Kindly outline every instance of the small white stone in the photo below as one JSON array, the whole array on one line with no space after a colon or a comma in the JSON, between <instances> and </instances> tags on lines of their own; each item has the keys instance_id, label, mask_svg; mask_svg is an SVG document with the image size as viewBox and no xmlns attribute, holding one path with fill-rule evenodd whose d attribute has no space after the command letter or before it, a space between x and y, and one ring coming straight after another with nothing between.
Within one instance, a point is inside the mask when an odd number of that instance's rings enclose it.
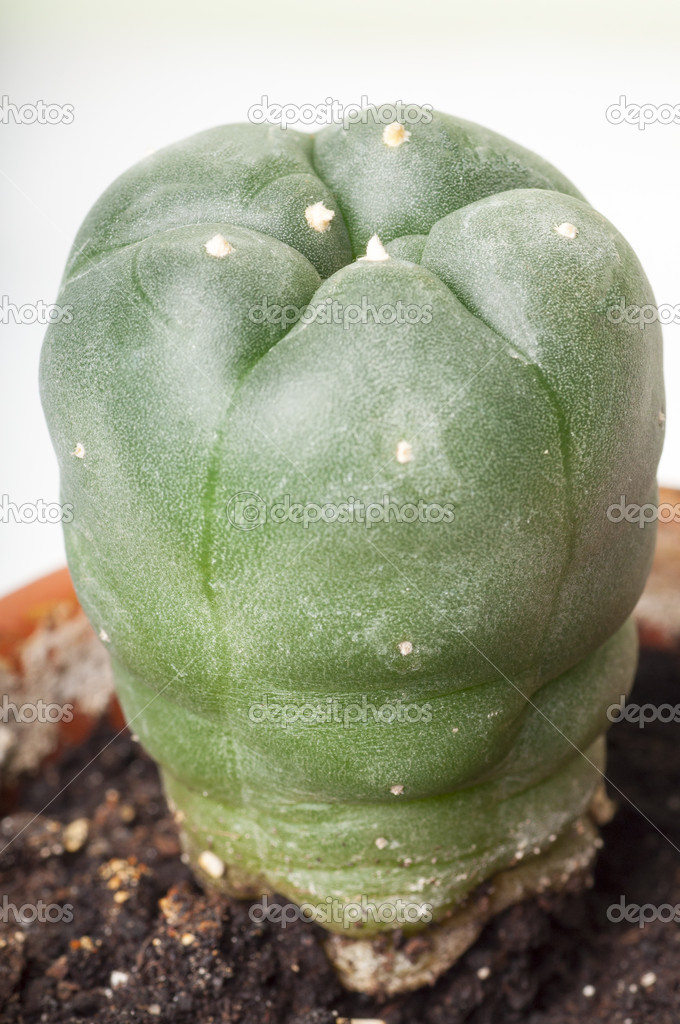
<instances>
[{"instance_id":1,"label":"small white stone","mask_svg":"<svg viewBox=\"0 0 680 1024\"><path fill-rule=\"evenodd\" d=\"M218 233L205 243L205 249L208 254L217 258L223 258L232 253L234 249L231 245L222 235Z\"/></svg>"},{"instance_id":2,"label":"small white stone","mask_svg":"<svg viewBox=\"0 0 680 1024\"><path fill-rule=\"evenodd\" d=\"M413 460L412 445L407 440L402 440L397 444L396 459L401 464L406 464Z\"/></svg>"},{"instance_id":3,"label":"small white stone","mask_svg":"<svg viewBox=\"0 0 680 1024\"><path fill-rule=\"evenodd\" d=\"M79 818L73 820L64 827L62 835L63 846L66 851L71 853L79 851L85 844L88 838L89 832L89 821L85 818Z\"/></svg>"},{"instance_id":4,"label":"small white stone","mask_svg":"<svg viewBox=\"0 0 680 1024\"><path fill-rule=\"evenodd\" d=\"M402 795L404 791L404 787L403 784L396 784L398 785L393 785L390 789L391 794L396 795L394 796Z\"/></svg>"},{"instance_id":5,"label":"small white stone","mask_svg":"<svg viewBox=\"0 0 680 1024\"><path fill-rule=\"evenodd\" d=\"M412 653L413 649L413 644L409 641L403 641L398 644L398 648L402 656L406 656Z\"/></svg>"},{"instance_id":6,"label":"small white stone","mask_svg":"<svg viewBox=\"0 0 680 1024\"><path fill-rule=\"evenodd\" d=\"M76 445L72 453L76 458L83 459L85 456L85 448L83 444L79 442Z\"/></svg>"},{"instance_id":7,"label":"small white stone","mask_svg":"<svg viewBox=\"0 0 680 1024\"><path fill-rule=\"evenodd\" d=\"M565 222L554 226L557 233L566 238L572 240L576 238L578 234L578 229L572 224L568 222Z\"/></svg>"},{"instance_id":8,"label":"small white stone","mask_svg":"<svg viewBox=\"0 0 680 1024\"><path fill-rule=\"evenodd\" d=\"M388 846L388 840L383 837L378 837L375 841L376 847L381 850Z\"/></svg>"},{"instance_id":9,"label":"small white stone","mask_svg":"<svg viewBox=\"0 0 680 1024\"><path fill-rule=\"evenodd\" d=\"M224 863L221 858L211 851L205 850L200 855L198 859L199 866L206 874L215 879L221 878L224 873L225 867Z\"/></svg>"},{"instance_id":10,"label":"small white stone","mask_svg":"<svg viewBox=\"0 0 680 1024\"><path fill-rule=\"evenodd\" d=\"M585 985L581 993L587 998L591 998L595 995L596 991L595 987L591 985Z\"/></svg>"},{"instance_id":11,"label":"small white stone","mask_svg":"<svg viewBox=\"0 0 680 1024\"><path fill-rule=\"evenodd\" d=\"M640 984L645 988L648 988L653 986L657 982L657 977L655 973L651 971L644 973L640 980Z\"/></svg>"},{"instance_id":12,"label":"small white stone","mask_svg":"<svg viewBox=\"0 0 680 1024\"><path fill-rule=\"evenodd\" d=\"M115 970L110 974L110 983L111 989L115 989L124 986L127 982L129 978L129 974L126 972Z\"/></svg>"},{"instance_id":13,"label":"small white stone","mask_svg":"<svg viewBox=\"0 0 680 1024\"><path fill-rule=\"evenodd\" d=\"M336 1017L336 1024L385 1024L385 1021L381 1019L367 1018L356 1018Z\"/></svg>"},{"instance_id":14,"label":"small white stone","mask_svg":"<svg viewBox=\"0 0 680 1024\"><path fill-rule=\"evenodd\" d=\"M477 977L481 980L486 980L490 976L491 972L489 966L483 966L477 970Z\"/></svg>"},{"instance_id":15,"label":"small white stone","mask_svg":"<svg viewBox=\"0 0 680 1024\"><path fill-rule=\"evenodd\" d=\"M390 258L376 233L368 240L365 256L359 258L359 261L379 262L388 260Z\"/></svg>"},{"instance_id":16,"label":"small white stone","mask_svg":"<svg viewBox=\"0 0 680 1024\"><path fill-rule=\"evenodd\" d=\"M411 132L406 130L403 125L395 121L384 128L382 136L383 143L389 147L394 148L398 147L407 142L411 135Z\"/></svg>"},{"instance_id":17,"label":"small white stone","mask_svg":"<svg viewBox=\"0 0 680 1024\"><path fill-rule=\"evenodd\" d=\"M330 227L331 222L335 215L335 211L328 209L324 204L322 200L305 208L305 217L309 227L318 232L323 233L327 231Z\"/></svg>"}]
</instances>

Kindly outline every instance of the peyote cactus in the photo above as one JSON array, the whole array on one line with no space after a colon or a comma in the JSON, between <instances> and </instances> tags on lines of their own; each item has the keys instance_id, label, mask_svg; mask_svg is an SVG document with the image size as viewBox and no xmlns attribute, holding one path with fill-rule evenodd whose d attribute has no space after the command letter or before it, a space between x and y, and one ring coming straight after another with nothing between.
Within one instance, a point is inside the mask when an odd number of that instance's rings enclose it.
<instances>
[{"instance_id":1,"label":"peyote cactus","mask_svg":"<svg viewBox=\"0 0 680 1024\"><path fill-rule=\"evenodd\" d=\"M651 289L631 247L556 169L532 153L481 127L435 112L407 125L383 125L379 107L351 125L332 125L315 136L265 125L220 126L151 155L119 178L96 203L75 240L58 301L73 308L71 320L49 326L41 361L42 397L73 519L65 528L69 565L81 602L111 654L119 695L132 728L159 764L193 864L202 880L244 897L277 892L306 905L329 930L351 938L454 922L468 906L465 946L484 915L474 911L479 884L494 877L515 894L559 884L587 863L595 840L588 816L604 764L605 709L631 687L637 644L630 616L650 568L655 532L606 515L612 503L653 501L664 421L660 330L607 315L618 302L652 303ZM442 942L427 966L383 987L411 987L433 976L456 955ZM350 984L369 989L346 941L330 942ZM326 913L364 902L361 914ZM409 907L403 920L389 910L399 902Z\"/></svg>"}]
</instances>

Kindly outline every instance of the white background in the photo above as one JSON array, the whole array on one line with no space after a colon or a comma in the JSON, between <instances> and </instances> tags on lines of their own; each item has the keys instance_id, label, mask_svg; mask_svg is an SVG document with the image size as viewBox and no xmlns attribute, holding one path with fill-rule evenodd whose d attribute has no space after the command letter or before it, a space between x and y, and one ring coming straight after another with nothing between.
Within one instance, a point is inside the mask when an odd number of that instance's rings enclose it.
<instances>
[{"instance_id":1,"label":"white background","mask_svg":"<svg viewBox=\"0 0 680 1024\"><path fill-rule=\"evenodd\" d=\"M343 103L404 101L424 103L485 125L538 152L561 169L628 239L642 260L659 304L680 304L679 242L680 125L651 124L643 132L631 124L609 124L604 111L623 94L631 103L680 104L680 5L674 2L579 2L552 7L539 0L511 4L349 0L334 7L317 2L243 3L238 7L202 0L150 3L119 1L105 11L89 0L14 1L3 9L1 93L19 105L39 101L74 105L72 125L0 125L0 179L2 256L0 294L15 304L55 301L60 276L73 236L92 203L112 179L149 151L215 124L246 120L248 108L267 94L272 102L320 103L330 96ZM0 324L0 492L16 503L58 500L58 474L38 397L37 376L43 326ZM64 563L60 524L0 524L0 595ZM680 325L665 328L668 434L660 471L660 482L680 487L680 423L675 415L680 387Z\"/></svg>"}]
</instances>

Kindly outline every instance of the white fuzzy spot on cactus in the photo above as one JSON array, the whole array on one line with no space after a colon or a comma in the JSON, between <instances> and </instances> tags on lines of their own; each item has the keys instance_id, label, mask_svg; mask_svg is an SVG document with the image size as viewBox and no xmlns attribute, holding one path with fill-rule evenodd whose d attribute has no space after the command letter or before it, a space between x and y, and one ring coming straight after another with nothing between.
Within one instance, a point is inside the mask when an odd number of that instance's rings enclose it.
<instances>
[{"instance_id":1,"label":"white fuzzy spot on cactus","mask_svg":"<svg viewBox=\"0 0 680 1024\"><path fill-rule=\"evenodd\" d=\"M382 135L382 142L389 147L394 148L398 147L407 142L411 135L411 132L406 130L403 125L395 121L384 128Z\"/></svg>"},{"instance_id":2,"label":"white fuzzy spot on cactus","mask_svg":"<svg viewBox=\"0 0 680 1024\"><path fill-rule=\"evenodd\" d=\"M666 416L662 409L661 411L660 409L658 416L658 423L661 427L665 424Z\"/></svg>"},{"instance_id":3,"label":"white fuzzy spot on cactus","mask_svg":"<svg viewBox=\"0 0 680 1024\"><path fill-rule=\"evenodd\" d=\"M224 863L221 858L211 851L205 850L200 855L198 859L198 866L210 877L216 879L221 878L224 873L225 867Z\"/></svg>"},{"instance_id":4,"label":"white fuzzy spot on cactus","mask_svg":"<svg viewBox=\"0 0 680 1024\"><path fill-rule=\"evenodd\" d=\"M359 261L379 262L388 260L390 258L376 233L368 240L365 256L359 257Z\"/></svg>"},{"instance_id":5,"label":"white fuzzy spot on cactus","mask_svg":"<svg viewBox=\"0 0 680 1024\"><path fill-rule=\"evenodd\" d=\"M572 240L576 238L578 234L578 229L572 224L568 222L564 222L558 225L555 225L555 229L557 233L566 238Z\"/></svg>"},{"instance_id":6,"label":"white fuzzy spot on cactus","mask_svg":"<svg viewBox=\"0 0 680 1024\"><path fill-rule=\"evenodd\" d=\"M223 258L235 251L234 248L219 232L205 243L205 249L208 254L216 258Z\"/></svg>"},{"instance_id":7,"label":"white fuzzy spot on cactus","mask_svg":"<svg viewBox=\"0 0 680 1024\"><path fill-rule=\"evenodd\" d=\"M390 793L395 796L402 795L404 791L404 787L403 784L393 785L390 789Z\"/></svg>"},{"instance_id":8,"label":"white fuzzy spot on cactus","mask_svg":"<svg viewBox=\"0 0 680 1024\"><path fill-rule=\"evenodd\" d=\"M84 459L85 455L85 446L81 443L77 443L75 447L72 452L72 455L80 459Z\"/></svg>"},{"instance_id":9,"label":"white fuzzy spot on cactus","mask_svg":"<svg viewBox=\"0 0 680 1024\"><path fill-rule=\"evenodd\" d=\"M398 648L402 656L406 656L412 653L413 649L413 644L409 641L403 641L398 644Z\"/></svg>"},{"instance_id":10,"label":"white fuzzy spot on cactus","mask_svg":"<svg viewBox=\"0 0 680 1024\"><path fill-rule=\"evenodd\" d=\"M388 845L388 840L383 837L379 837L375 839L375 843L376 847L380 850L385 849Z\"/></svg>"},{"instance_id":11,"label":"white fuzzy spot on cactus","mask_svg":"<svg viewBox=\"0 0 680 1024\"><path fill-rule=\"evenodd\" d=\"M105 643L110 643L110 638L106 631L102 627L99 631L98 635L101 641Z\"/></svg>"},{"instance_id":12,"label":"white fuzzy spot on cactus","mask_svg":"<svg viewBox=\"0 0 680 1024\"><path fill-rule=\"evenodd\" d=\"M459 732L459 728L457 727L453 727L452 729L452 733L455 734L456 734Z\"/></svg>"},{"instance_id":13,"label":"white fuzzy spot on cactus","mask_svg":"<svg viewBox=\"0 0 680 1024\"><path fill-rule=\"evenodd\" d=\"M330 227L331 222L335 215L335 211L328 209L324 204L322 200L305 208L305 218L310 228L320 233L326 232Z\"/></svg>"},{"instance_id":14,"label":"white fuzzy spot on cactus","mask_svg":"<svg viewBox=\"0 0 680 1024\"><path fill-rule=\"evenodd\" d=\"M411 462L413 457L412 445L407 441L403 440L397 444L396 459L401 464L405 464Z\"/></svg>"}]
</instances>

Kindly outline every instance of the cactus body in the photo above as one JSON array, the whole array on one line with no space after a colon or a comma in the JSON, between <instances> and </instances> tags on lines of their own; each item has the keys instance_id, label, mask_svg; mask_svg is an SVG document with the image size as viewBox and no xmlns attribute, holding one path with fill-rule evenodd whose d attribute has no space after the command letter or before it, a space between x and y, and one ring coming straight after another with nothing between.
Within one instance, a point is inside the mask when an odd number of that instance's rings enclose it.
<instances>
[{"instance_id":1,"label":"cactus body","mask_svg":"<svg viewBox=\"0 0 680 1024\"><path fill-rule=\"evenodd\" d=\"M607 311L623 298L642 306L654 297L631 247L558 171L527 151L480 127L438 113L391 138L376 121L326 128L315 137L266 126L218 127L150 156L119 178L94 206L74 244L58 301L73 308L72 322L49 327L40 367L43 400L73 521L64 527L70 568L81 603L110 649L119 693L132 728L159 763L197 872L243 896L271 889L314 906L329 930L353 931L346 920L323 920L327 899L386 907L400 899L414 908L404 922L378 912L361 922L363 934L442 919L488 877L549 849L587 809L602 770L606 708L630 688L637 647L630 616L652 562L653 527L610 520L605 511L622 496L641 505L654 500L663 404L659 326L613 322ZM354 502L453 507L448 521L299 522L271 511L290 502L335 507ZM416 309L414 322L330 322L320 314L333 304ZM299 312L295 324L262 316L263 301Z\"/></svg>"}]
</instances>

